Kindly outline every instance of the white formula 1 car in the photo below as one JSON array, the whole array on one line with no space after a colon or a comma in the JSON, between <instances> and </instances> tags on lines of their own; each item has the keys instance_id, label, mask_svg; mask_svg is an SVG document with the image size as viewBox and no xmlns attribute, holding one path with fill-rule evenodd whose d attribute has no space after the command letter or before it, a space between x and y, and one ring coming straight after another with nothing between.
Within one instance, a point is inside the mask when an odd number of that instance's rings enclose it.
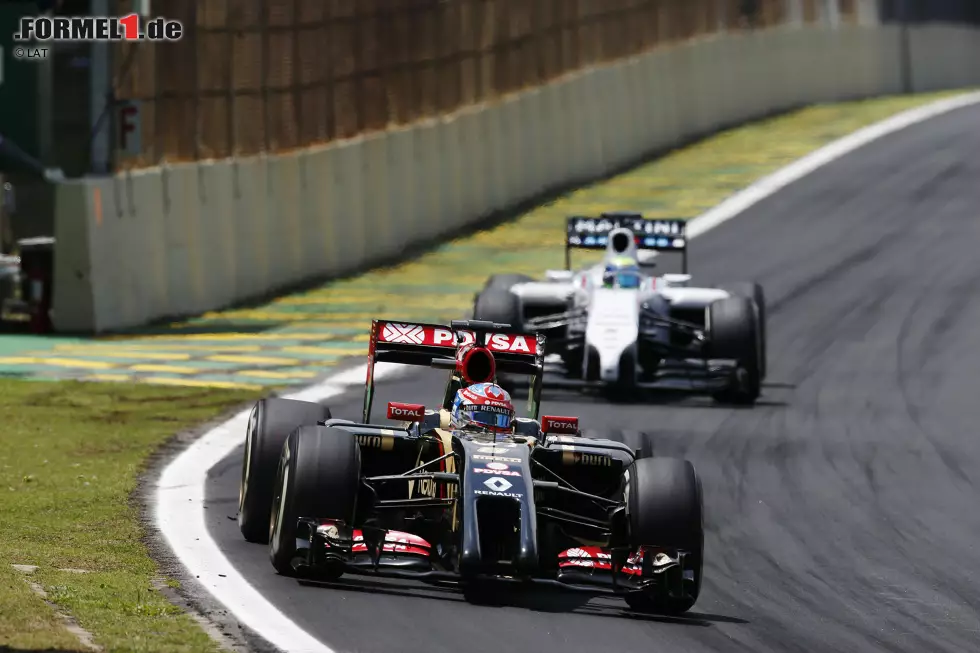
<instances>
[{"instance_id":1,"label":"white formula 1 car","mask_svg":"<svg viewBox=\"0 0 980 653\"><path fill-rule=\"evenodd\" d=\"M598 217L570 217L567 222L566 269L548 271L543 282L521 275L494 275L475 298L474 318L512 325L514 329L543 332L547 337L549 360L557 361L549 366L546 386L600 387L619 392L639 390L669 390L710 395L722 403L755 404L766 372L765 302L762 288L756 283L734 283L725 288L701 288L689 286L691 277L687 272L687 244L684 220L652 220L633 213L605 213ZM683 274L653 274L652 252L675 252L683 255ZM571 268L571 252L574 248L607 250L603 262L574 272ZM635 273L610 280L606 272L607 263L625 257L638 261Z\"/></svg>"}]
</instances>

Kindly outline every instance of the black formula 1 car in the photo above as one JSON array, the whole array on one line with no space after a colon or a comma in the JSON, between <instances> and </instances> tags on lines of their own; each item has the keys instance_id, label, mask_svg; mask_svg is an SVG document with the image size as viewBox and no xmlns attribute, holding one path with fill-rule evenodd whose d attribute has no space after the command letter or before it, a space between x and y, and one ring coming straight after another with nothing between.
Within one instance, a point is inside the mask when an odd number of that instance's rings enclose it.
<instances>
[{"instance_id":1,"label":"black formula 1 car","mask_svg":"<svg viewBox=\"0 0 980 653\"><path fill-rule=\"evenodd\" d=\"M682 460L646 457L617 441L582 437L577 417L538 416L545 336L507 331L509 325L472 321L453 322L451 326L375 321L372 326L362 422L336 419L320 404L274 398L261 400L254 407L247 431L240 492L239 526L246 540L269 544L272 564L281 575L334 581L345 573L457 583L467 600L482 601L499 582L543 584L587 592L620 594L634 610L679 614L692 608L701 587L703 549L702 490L692 463ZM465 385L494 381L498 372L531 376L526 417L516 417L513 434L452 430L449 409L457 391ZM431 366L450 371L443 401L434 411L417 404L389 402L387 419L403 421L401 426L371 424L375 362Z\"/></svg>"}]
</instances>

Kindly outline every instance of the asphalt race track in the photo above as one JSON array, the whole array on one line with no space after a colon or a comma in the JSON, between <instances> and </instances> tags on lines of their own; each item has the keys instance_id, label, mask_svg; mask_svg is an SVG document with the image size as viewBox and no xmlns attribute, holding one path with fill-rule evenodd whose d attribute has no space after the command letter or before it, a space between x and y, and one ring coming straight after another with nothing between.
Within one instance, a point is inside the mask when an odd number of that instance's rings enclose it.
<instances>
[{"instance_id":1,"label":"asphalt race track","mask_svg":"<svg viewBox=\"0 0 980 653\"><path fill-rule=\"evenodd\" d=\"M689 457L703 477L707 518L705 586L694 610L684 620L633 616L619 600L536 593L518 597L510 607L475 607L449 590L399 582L352 579L329 588L304 586L275 574L263 546L245 544L233 520L237 508L240 450L214 469L208 497L211 532L240 571L290 617L338 651L514 652L801 651L980 651L980 428L980 108L968 108L934 119L873 144L825 168L692 242L691 262L696 281L759 280L769 298L769 386L756 409L732 410L695 399L676 406L608 405L572 394L545 396L544 413L581 415L584 430L652 447L656 455ZM421 378L383 383L375 407L390 399L431 402L439 398L445 373L422 369ZM331 403L335 416L356 418L360 411L359 392Z\"/></svg>"}]
</instances>

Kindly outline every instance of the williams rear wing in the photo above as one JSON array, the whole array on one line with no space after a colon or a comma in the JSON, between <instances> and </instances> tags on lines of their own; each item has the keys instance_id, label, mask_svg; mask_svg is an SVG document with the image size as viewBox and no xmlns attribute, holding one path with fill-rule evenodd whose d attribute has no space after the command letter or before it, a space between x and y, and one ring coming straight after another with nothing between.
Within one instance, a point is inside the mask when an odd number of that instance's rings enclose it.
<instances>
[{"instance_id":1,"label":"williams rear wing","mask_svg":"<svg viewBox=\"0 0 980 653\"><path fill-rule=\"evenodd\" d=\"M683 259L683 271L686 275L688 269L687 252L686 221L681 219L648 219L637 213L604 213L597 217L575 216L567 218L567 228L565 253L566 269L571 269L571 249L605 250L609 244L609 233L615 229L628 229L633 232L636 250L682 253Z\"/></svg>"},{"instance_id":2,"label":"williams rear wing","mask_svg":"<svg viewBox=\"0 0 980 653\"><path fill-rule=\"evenodd\" d=\"M436 324L372 320L362 423L369 424L374 387L374 367L377 362L424 366L455 370L457 349L463 345L481 343L493 354L497 372L530 376L531 380L528 399L528 411L530 416L537 419L544 366L545 336L541 334L513 331L506 325L474 320L453 321L450 326Z\"/></svg>"}]
</instances>

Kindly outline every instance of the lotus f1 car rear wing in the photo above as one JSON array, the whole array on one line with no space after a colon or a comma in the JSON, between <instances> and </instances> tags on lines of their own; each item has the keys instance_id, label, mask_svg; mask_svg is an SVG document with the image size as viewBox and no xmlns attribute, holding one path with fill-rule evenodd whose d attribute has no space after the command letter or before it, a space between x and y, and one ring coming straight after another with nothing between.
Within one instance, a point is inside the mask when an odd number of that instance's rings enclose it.
<instances>
[{"instance_id":1,"label":"lotus f1 car rear wing","mask_svg":"<svg viewBox=\"0 0 980 653\"><path fill-rule=\"evenodd\" d=\"M474 320L453 321L450 326L422 323L373 320L371 333L362 420L364 424L369 424L374 390L374 366L378 362L434 367L452 370L469 382L494 381L498 371L510 374L531 376L528 398L528 413L531 418L538 419L544 365L545 335L508 330L510 325Z\"/></svg>"},{"instance_id":2,"label":"lotus f1 car rear wing","mask_svg":"<svg viewBox=\"0 0 980 653\"><path fill-rule=\"evenodd\" d=\"M635 248L639 250L681 253L683 258L683 274L688 272L686 221L678 219L647 219L638 213L608 212L596 217L574 216L568 218L565 254L566 269L571 270L571 249L580 249L602 250L609 247L609 233L616 229L627 229L633 232ZM626 251L628 242L618 248L614 242L614 249L618 252Z\"/></svg>"}]
</instances>

